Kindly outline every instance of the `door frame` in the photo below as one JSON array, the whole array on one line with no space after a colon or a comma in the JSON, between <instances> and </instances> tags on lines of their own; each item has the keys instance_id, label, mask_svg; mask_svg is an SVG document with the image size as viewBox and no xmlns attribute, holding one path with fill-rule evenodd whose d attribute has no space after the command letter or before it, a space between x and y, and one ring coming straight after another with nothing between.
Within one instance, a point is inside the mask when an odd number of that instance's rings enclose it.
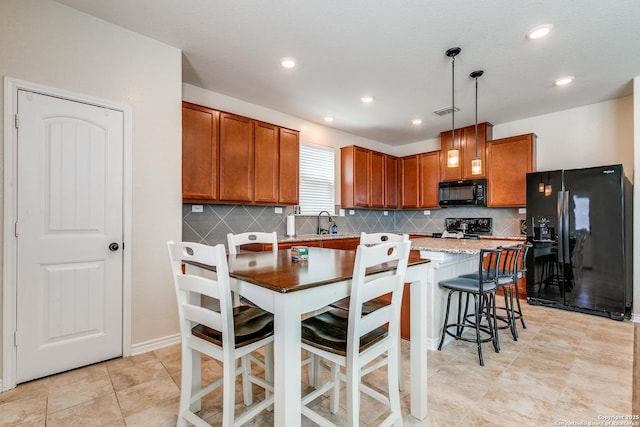
<instances>
[{"instance_id":1,"label":"door frame","mask_svg":"<svg viewBox=\"0 0 640 427\"><path fill-rule=\"evenodd\" d=\"M13 388L17 385L17 349L15 343L17 308L17 240L15 236L15 226L17 219L17 193L15 184L17 180L17 130L15 126L15 117L17 113L18 90L24 90L63 99L112 109L123 113L123 241L122 342L123 356L129 356L131 352L131 262L132 247L131 243L132 229L132 106L121 103L16 79L4 76L4 174L3 189L4 193L2 259L2 378L0 378L0 392Z\"/></svg>"}]
</instances>

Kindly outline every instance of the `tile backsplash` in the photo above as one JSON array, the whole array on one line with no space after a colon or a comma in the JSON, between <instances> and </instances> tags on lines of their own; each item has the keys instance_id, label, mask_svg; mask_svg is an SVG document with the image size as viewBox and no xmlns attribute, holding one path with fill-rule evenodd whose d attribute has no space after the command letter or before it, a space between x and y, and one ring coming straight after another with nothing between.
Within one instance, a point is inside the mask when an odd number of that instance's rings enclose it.
<instances>
[{"instance_id":1,"label":"tile backsplash","mask_svg":"<svg viewBox=\"0 0 640 427\"><path fill-rule=\"evenodd\" d=\"M380 210L354 210L354 215L350 215L348 209L345 216L331 216L338 226L338 233L350 233L388 231L399 231L409 233L427 233L442 232L444 228L445 218L451 217L462 218L485 217L493 218L493 236L520 236L520 221L525 219L525 214L519 214L517 208L495 208L454 207L427 211L421 210L384 211ZM192 212L192 204L183 204L183 240L204 243L212 245L220 243L226 244L226 233L239 233L247 231L276 231L278 235L284 235L286 231L286 216L292 212L292 207L282 207L283 213L275 213L275 206L229 205L203 205L203 212ZM317 216L299 215L296 218L296 233L300 235L316 233ZM328 228L327 218L323 214L321 228Z\"/></svg>"}]
</instances>

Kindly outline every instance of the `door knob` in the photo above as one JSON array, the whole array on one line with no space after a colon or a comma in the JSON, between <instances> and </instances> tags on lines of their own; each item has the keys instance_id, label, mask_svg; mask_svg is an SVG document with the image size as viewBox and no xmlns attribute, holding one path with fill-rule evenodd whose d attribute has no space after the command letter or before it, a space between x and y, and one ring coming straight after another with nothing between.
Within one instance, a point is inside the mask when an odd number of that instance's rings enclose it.
<instances>
[{"instance_id":1,"label":"door knob","mask_svg":"<svg viewBox=\"0 0 640 427\"><path fill-rule=\"evenodd\" d=\"M118 243L114 242L111 242L108 247L110 251L116 251L120 248L119 247Z\"/></svg>"}]
</instances>

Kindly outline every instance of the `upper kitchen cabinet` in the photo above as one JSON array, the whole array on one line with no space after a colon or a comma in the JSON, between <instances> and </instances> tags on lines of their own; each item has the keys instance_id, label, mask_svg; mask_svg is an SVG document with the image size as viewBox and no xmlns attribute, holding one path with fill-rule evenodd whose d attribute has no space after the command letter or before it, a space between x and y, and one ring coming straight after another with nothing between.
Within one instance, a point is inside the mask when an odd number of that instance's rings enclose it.
<instances>
[{"instance_id":1,"label":"upper kitchen cabinet","mask_svg":"<svg viewBox=\"0 0 640 427\"><path fill-rule=\"evenodd\" d=\"M277 126L262 122L256 121L254 124L254 202L273 203L278 202L279 198L279 142L280 132Z\"/></svg>"},{"instance_id":2,"label":"upper kitchen cabinet","mask_svg":"<svg viewBox=\"0 0 640 427\"><path fill-rule=\"evenodd\" d=\"M400 179L401 193L400 207L406 209L418 208L420 204L420 186L419 163L419 155L413 155L409 156L403 157L400 160Z\"/></svg>"},{"instance_id":3,"label":"upper kitchen cabinet","mask_svg":"<svg viewBox=\"0 0 640 427\"><path fill-rule=\"evenodd\" d=\"M276 204L293 205L298 204L299 138L299 132L240 116L184 102L183 107L183 201L198 203L228 203L272 205Z\"/></svg>"},{"instance_id":4,"label":"upper kitchen cabinet","mask_svg":"<svg viewBox=\"0 0 640 427\"><path fill-rule=\"evenodd\" d=\"M486 168L487 172L488 202L488 207L526 207L526 173L535 171L535 151L536 135L531 133L522 135L489 141L487 145L487 161Z\"/></svg>"},{"instance_id":5,"label":"upper kitchen cabinet","mask_svg":"<svg viewBox=\"0 0 640 427\"><path fill-rule=\"evenodd\" d=\"M218 159L218 140L219 112L205 107L184 102L182 110L182 149L184 154L182 160L182 191L185 201L191 199L197 201L214 201L218 199L217 165Z\"/></svg>"},{"instance_id":6,"label":"upper kitchen cabinet","mask_svg":"<svg viewBox=\"0 0 640 427\"><path fill-rule=\"evenodd\" d=\"M279 203L287 205L295 205L299 204L299 154L300 149L299 136L299 132L291 129L280 128L279 165Z\"/></svg>"},{"instance_id":7,"label":"upper kitchen cabinet","mask_svg":"<svg viewBox=\"0 0 640 427\"><path fill-rule=\"evenodd\" d=\"M346 208L388 208L393 209L397 208L397 158L375 151L355 146L341 147L341 207Z\"/></svg>"},{"instance_id":8,"label":"upper kitchen cabinet","mask_svg":"<svg viewBox=\"0 0 640 427\"><path fill-rule=\"evenodd\" d=\"M439 203L439 174L440 152L437 151L419 154L419 161L420 187L420 208L440 208Z\"/></svg>"},{"instance_id":9,"label":"upper kitchen cabinet","mask_svg":"<svg viewBox=\"0 0 640 427\"><path fill-rule=\"evenodd\" d=\"M393 156L387 155L385 153L384 158L385 163L384 202L384 207L390 209L396 209L398 206L398 187L399 165L399 159Z\"/></svg>"},{"instance_id":10,"label":"upper kitchen cabinet","mask_svg":"<svg viewBox=\"0 0 640 427\"><path fill-rule=\"evenodd\" d=\"M248 118L228 113L220 113L220 132L219 151L220 155L219 170L219 200L226 202L253 202L254 164L254 121Z\"/></svg>"},{"instance_id":11,"label":"upper kitchen cabinet","mask_svg":"<svg viewBox=\"0 0 640 427\"><path fill-rule=\"evenodd\" d=\"M476 140L475 125L455 129L454 148L459 149L459 165L456 167L447 167L447 153L451 148L451 130L447 131L441 132L440 169L440 181L447 181L482 178L486 177L486 169L485 167L480 175L473 175L471 169L471 162L476 156ZM492 132L493 124L486 122L478 124L478 132L477 155L482 161L485 166L486 148L486 142L492 139Z\"/></svg>"}]
</instances>

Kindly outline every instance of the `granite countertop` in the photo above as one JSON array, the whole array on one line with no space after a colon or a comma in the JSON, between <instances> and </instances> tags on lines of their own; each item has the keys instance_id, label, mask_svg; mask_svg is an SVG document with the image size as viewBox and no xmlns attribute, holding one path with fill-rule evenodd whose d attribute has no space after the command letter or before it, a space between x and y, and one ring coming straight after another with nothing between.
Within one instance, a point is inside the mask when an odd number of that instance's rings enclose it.
<instances>
[{"instance_id":1,"label":"granite countertop","mask_svg":"<svg viewBox=\"0 0 640 427\"><path fill-rule=\"evenodd\" d=\"M498 237L494 237L494 239L481 239L477 240L465 239L460 239L422 238L412 239L412 250L416 250L432 252L443 252L457 254L479 254L481 249L494 249L501 246L513 246L518 242L514 239L493 240ZM518 240L525 241L522 238Z\"/></svg>"},{"instance_id":2,"label":"granite countertop","mask_svg":"<svg viewBox=\"0 0 640 427\"><path fill-rule=\"evenodd\" d=\"M482 249L492 249L501 246L511 246L517 243L525 241L525 236L483 236L478 240L464 239L432 238L430 235L422 233L409 233L413 235L423 235L426 237L412 238L412 250L416 250L438 252L476 254ZM286 236L279 236L278 243L323 240L331 240L351 238L360 238L360 233L342 233L334 235L330 234L324 235L307 234L290 237Z\"/></svg>"}]
</instances>

